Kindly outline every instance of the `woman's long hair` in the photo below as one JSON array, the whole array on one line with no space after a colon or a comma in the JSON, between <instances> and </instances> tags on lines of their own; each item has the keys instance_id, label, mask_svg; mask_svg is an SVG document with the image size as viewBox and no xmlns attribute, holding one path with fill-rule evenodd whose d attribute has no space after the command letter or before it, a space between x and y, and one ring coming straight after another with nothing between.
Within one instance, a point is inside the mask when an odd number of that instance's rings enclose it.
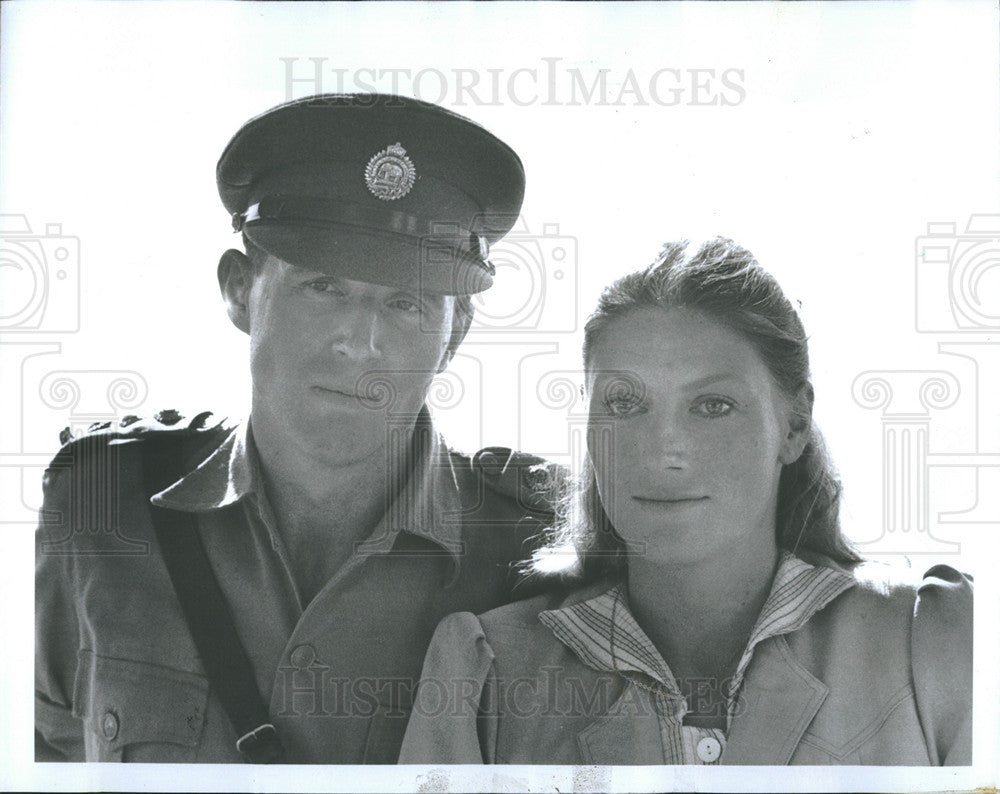
<instances>
[{"instance_id":1,"label":"woman's long hair","mask_svg":"<svg viewBox=\"0 0 1000 794\"><path fill-rule=\"evenodd\" d=\"M754 347L782 392L792 401L804 390L811 394L807 337L798 314L774 278L761 267L751 253L727 238L716 238L702 245L692 257L686 257L688 241L667 243L653 265L622 278L605 289L585 327L583 355L585 368L590 372L592 350L611 320L640 308L693 308L737 333ZM813 552L850 567L863 559L842 534L839 520L840 482L824 441L808 414L798 418L809 425L808 439L800 458L782 468L779 483L775 535L779 548L811 558ZM589 580L624 572L625 546L600 502L593 465L586 460L579 481L562 502L557 521L545 543L525 569L529 577L557 572Z\"/></svg>"}]
</instances>

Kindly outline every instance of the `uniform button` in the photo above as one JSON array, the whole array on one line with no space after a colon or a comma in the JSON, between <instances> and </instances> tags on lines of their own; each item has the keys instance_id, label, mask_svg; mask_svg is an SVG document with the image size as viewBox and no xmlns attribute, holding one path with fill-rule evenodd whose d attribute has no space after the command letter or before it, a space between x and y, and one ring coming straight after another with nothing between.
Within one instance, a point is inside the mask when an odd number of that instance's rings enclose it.
<instances>
[{"instance_id":1,"label":"uniform button","mask_svg":"<svg viewBox=\"0 0 1000 794\"><path fill-rule=\"evenodd\" d=\"M301 669L309 667L315 660L316 656L315 649L310 644L302 644L293 649L290 655L290 660L295 667Z\"/></svg>"},{"instance_id":2,"label":"uniform button","mask_svg":"<svg viewBox=\"0 0 1000 794\"><path fill-rule=\"evenodd\" d=\"M110 710L105 712L102 718L101 723L102 732L105 738L110 741L116 738L119 728L119 722L118 717Z\"/></svg>"},{"instance_id":3,"label":"uniform button","mask_svg":"<svg viewBox=\"0 0 1000 794\"><path fill-rule=\"evenodd\" d=\"M477 462L484 472L486 474L490 476L499 476L503 470L503 462L498 455L488 450L484 450L479 453Z\"/></svg>"},{"instance_id":4,"label":"uniform button","mask_svg":"<svg viewBox=\"0 0 1000 794\"><path fill-rule=\"evenodd\" d=\"M696 747L697 754L700 760L706 763L711 763L717 760L721 754L721 744L715 737L704 737L698 743Z\"/></svg>"},{"instance_id":5,"label":"uniform button","mask_svg":"<svg viewBox=\"0 0 1000 794\"><path fill-rule=\"evenodd\" d=\"M181 414L176 409L166 409L154 414L154 419L159 423L170 426L178 423L182 418Z\"/></svg>"}]
</instances>

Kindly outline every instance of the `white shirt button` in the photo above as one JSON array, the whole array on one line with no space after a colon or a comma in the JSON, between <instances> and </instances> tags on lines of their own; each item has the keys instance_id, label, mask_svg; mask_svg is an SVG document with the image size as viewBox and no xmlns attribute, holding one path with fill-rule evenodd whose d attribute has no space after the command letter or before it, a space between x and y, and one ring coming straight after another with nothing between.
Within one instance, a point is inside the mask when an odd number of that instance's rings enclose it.
<instances>
[{"instance_id":1,"label":"white shirt button","mask_svg":"<svg viewBox=\"0 0 1000 794\"><path fill-rule=\"evenodd\" d=\"M709 736L701 739L696 746L696 751L700 760L706 763L711 763L717 760L721 754L721 744L716 738Z\"/></svg>"}]
</instances>

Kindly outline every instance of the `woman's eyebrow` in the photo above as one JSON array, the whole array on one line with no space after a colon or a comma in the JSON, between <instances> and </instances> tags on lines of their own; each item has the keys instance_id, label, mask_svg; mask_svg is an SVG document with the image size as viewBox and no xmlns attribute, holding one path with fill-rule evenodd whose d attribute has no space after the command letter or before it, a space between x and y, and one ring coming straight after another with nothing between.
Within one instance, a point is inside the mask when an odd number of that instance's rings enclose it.
<instances>
[{"instance_id":1,"label":"woman's eyebrow","mask_svg":"<svg viewBox=\"0 0 1000 794\"><path fill-rule=\"evenodd\" d=\"M608 381L614 382L625 382L637 384L643 384L644 380L640 375L632 371L626 370L601 369L597 370L590 369L586 374L588 378L591 378L594 384L602 384Z\"/></svg>"},{"instance_id":2,"label":"woman's eyebrow","mask_svg":"<svg viewBox=\"0 0 1000 794\"><path fill-rule=\"evenodd\" d=\"M737 374L730 372L719 372L700 377L695 380L682 384L684 388L694 390L719 383L730 382L741 385L747 385L746 380ZM624 370L600 370L593 373L594 383L601 383L607 380L627 380L642 383L643 379L636 373Z\"/></svg>"},{"instance_id":3,"label":"woman's eyebrow","mask_svg":"<svg viewBox=\"0 0 1000 794\"><path fill-rule=\"evenodd\" d=\"M723 382L730 382L741 385L746 385L746 381L740 376L734 373L728 372L722 372L704 376L688 383L683 385L687 389L697 389Z\"/></svg>"}]
</instances>

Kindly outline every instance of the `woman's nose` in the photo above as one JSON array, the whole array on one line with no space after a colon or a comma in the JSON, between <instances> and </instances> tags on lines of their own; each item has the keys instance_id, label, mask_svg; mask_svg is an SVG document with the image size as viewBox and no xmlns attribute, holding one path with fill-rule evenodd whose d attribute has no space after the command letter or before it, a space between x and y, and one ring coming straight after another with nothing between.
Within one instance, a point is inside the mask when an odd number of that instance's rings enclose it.
<instances>
[{"instance_id":1,"label":"woman's nose","mask_svg":"<svg viewBox=\"0 0 1000 794\"><path fill-rule=\"evenodd\" d=\"M667 468L682 468L687 463L688 440L681 422L672 417L657 417L643 436L646 446L645 453L651 461Z\"/></svg>"}]
</instances>

